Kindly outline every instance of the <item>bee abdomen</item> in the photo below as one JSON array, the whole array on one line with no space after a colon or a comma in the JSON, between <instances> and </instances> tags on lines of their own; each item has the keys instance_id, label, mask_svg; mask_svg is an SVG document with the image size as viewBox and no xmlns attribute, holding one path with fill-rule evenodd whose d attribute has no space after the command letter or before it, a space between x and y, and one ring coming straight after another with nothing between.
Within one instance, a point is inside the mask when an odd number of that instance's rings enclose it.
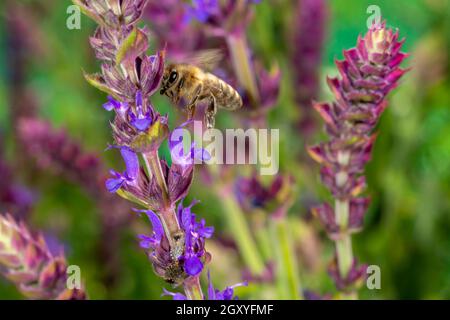
<instances>
[{"instance_id":1,"label":"bee abdomen","mask_svg":"<svg viewBox=\"0 0 450 320\"><path fill-rule=\"evenodd\" d=\"M243 103L241 98L239 94L234 88L224 81L219 78L214 77L214 81L215 83L213 92L212 92L216 99L218 107L232 111L241 108Z\"/></svg>"}]
</instances>

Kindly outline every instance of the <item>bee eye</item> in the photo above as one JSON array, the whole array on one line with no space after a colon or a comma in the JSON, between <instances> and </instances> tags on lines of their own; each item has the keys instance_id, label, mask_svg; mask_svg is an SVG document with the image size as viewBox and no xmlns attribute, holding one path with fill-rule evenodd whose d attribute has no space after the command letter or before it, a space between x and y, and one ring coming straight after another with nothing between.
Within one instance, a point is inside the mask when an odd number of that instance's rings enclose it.
<instances>
[{"instance_id":1,"label":"bee eye","mask_svg":"<svg viewBox=\"0 0 450 320\"><path fill-rule=\"evenodd\" d=\"M174 83L172 82L176 81L177 77L178 76L177 71L172 71L170 74L169 79L169 83Z\"/></svg>"}]
</instances>

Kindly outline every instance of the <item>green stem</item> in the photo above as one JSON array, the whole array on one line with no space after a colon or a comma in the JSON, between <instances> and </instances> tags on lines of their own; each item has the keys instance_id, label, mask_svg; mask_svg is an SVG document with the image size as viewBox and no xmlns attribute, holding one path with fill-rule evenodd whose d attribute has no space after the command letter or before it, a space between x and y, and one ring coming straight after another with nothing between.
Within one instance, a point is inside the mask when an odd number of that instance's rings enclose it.
<instances>
[{"instance_id":1,"label":"green stem","mask_svg":"<svg viewBox=\"0 0 450 320\"><path fill-rule=\"evenodd\" d=\"M348 227L349 213L349 200L342 201L337 199L335 202L335 219L341 230L341 234L340 238L336 242L336 250L339 273L342 278L346 278L351 269L353 263L353 259L352 244L350 235L347 231Z\"/></svg>"},{"instance_id":2,"label":"green stem","mask_svg":"<svg viewBox=\"0 0 450 320\"><path fill-rule=\"evenodd\" d=\"M148 172L154 177L161 191L163 199L163 209L158 212L160 218L161 218L165 233L169 241L171 248L175 248L180 245L174 238L175 235L180 233L180 227L174 208L170 202L169 194L168 189L162 169L160 160L157 152L149 153L143 154L144 159L147 167Z\"/></svg>"},{"instance_id":3,"label":"green stem","mask_svg":"<svg viewBox=\"0 0 450 320\"><path fill-rule=\"evenodd\" d=\"M200 283L199 277L189 277L191 278L187 278L184 282L184 288L186 296L189 300L202 300L205 298L204 297Z\"/></svg>"},{"instance_id":4,"label":"green stem","mask_svg":"<svg viewBox=\"0 0 450 320\"><path fill-rule=\"evenodd\" d=\"M221 187L217 187L216 192L223 206L225 212L224 216L226 217L230 230L233 234L242 257L246 265L254 275L260 275L264 272L265 266L259 252L254 240L251 235L249 227L244 216L244 214L227 187L223 186Z\"/></svg>"},{"instance_id":5,"label":"green stem","mask_svg":"<svg viewBox=\"0 0 450 320\"><path fill-rule=\"evenodd\" d=\"M274 250L276 258L276 273L278 286L280 293L280 298L284 299L295 300L303 299L302 289L299 277L299 269L295 258L296 256L294 252L287 219L285 217L281 218L272 219L271 228L272 226L271 233L272 241L274 245Z\"/></svg>"}]
</instances>

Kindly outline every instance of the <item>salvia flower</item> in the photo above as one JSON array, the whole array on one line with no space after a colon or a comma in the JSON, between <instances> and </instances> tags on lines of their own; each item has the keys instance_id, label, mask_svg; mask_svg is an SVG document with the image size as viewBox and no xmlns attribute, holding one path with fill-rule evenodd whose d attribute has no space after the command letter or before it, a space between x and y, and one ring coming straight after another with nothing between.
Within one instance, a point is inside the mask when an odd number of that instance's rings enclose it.
<instances>
[{"instance_id":1,"label":"salvia flower","mask_svg":"<svg viewBox=\"0 0 450 320\"><path fill-rule=\"evenodd\" d=\"M192 169L194 164L200 164L211 159L211 155L203 148L197 148L195 142L192 142L190 146L186 146L184 143L184 139L185 127L193 121L191 120L182 124L173 130L169 136L168 143L170 151L172 162L180 168L182 172Z\"/></svg>"},{"instance_id":2,"label":"salvia flower","mask_svg":"<svg viewBox=\"0 0 450 320\"><path fill-rule=\"evenodd\" d=\"M169 131L167 124L167 116L162 116L156 112L149 101L143 97L142 91L138 90L135 95L134 103L130 103L126 101L117 101L112 96L108 97L109 101L102 106L107 110L114 110L116 114L114 121L111 124L114 134L115 143L119 146L126 146L132 149L136 152L141 152L150 153L156 151L167 136ZM153 95L154 88L149 92Z\"/></svg>"},{"instance_id":3,"label":"salvia flower","mask_svg":"<svg viewBox=\"0 0 450 320\"><path fill-rule=\"evenodd\" d=\"M202 299L203 295L199 280L199 274L210 258L204 247L205 238L209 238L212 234L213 229L205 226L204 220L197 222L190 208L179 207L176 213L176 203L187 195L193 178L194 159L203 158L203 152L197 150L193 144L188 152L177 152L170 145L172 161L170 167L165 160L160 160L158 152L161 144L169 135L167 116L162 116L153 108L150 99L160 85L164 69L164 51L152 56L145 55L149 45L147 29L136 27L137 18L141 15L146 0L111 1L101 0L89 2L78 0L75 3L82 3L86 13L100 24L91 44L102 63L100 74L85 75L88 83L109 94L108 101L102 106L109 111L114 111L115 117L111 124L115 143L111 148L120 149L126 168L124 172L111 171L111 176L106 182L106 189L146 208L137 212L146 212L153 225L153 234L150 236L140 235L140 245L147 250L156 274L164 278L167 282L177 285L183 285L187 296L191 299ZM140 166L139 158L142 158L145 168Z\"/></svg>"},{"instance_id":4,"label":"salvia flower","mask_svg":"<svg viewBox=\"0 0 450 320\"><path fill-rule=\"evenodd\" d=\"M318 97L319 89L319 77L320 67L325 36L325 31L327 16L327 2L324 0L300 0L297 5L295 16L295 25L293 39L292 57L293 67L293 76L296 88L295 93L295 99L298 107L301 113L301 117L298 124L300 132L307 135L311 134L315 126L311 108L310 107L311 102Z\"/></svg>"},{"instance_id":5,"label":"salvia flower","mask_svg":"<svg viewBox=\"0 0 450 320\"><path fill-rule=\"evenodd\" d=\"M35 235L30 232L25 224L16 222L10 215L0 215L0 271L8 280L12 281L27 298L36 299L85 299L86 295L83 289L68 289L66 284L67 276L66 272L67 264L64 256L61 252L57 255L53 255L41 234Z\"/></svg>"},{"instance_id":6,"label":"salvia flower","mask_svg":"<svg viewBox=\"0 0 450 320\"><path fill-rule=\"evenodd\" d=\"M105 171L97 154L85 151L81 145L75 141L62 129L54 129L51 124L43 120L32 118L22 118L18 124L18 128L19 138L27 155L35 160L39 168L48 170L54 173L63 175L72 181L81 185L90 191L98 195L98 190L99 180L103 179Z\"/></svg>"},{"instance_id":7,"label":"salvia flower","mask_svg":"<svg viewBox=\"0 0 450 320\"><path fill-rule=\"evenodd\" d=\"M203 269L204 263L202 260L210 260L209 254L205 250L205 239L211 237L214 231L214 227L207 227L204 219L196 222L196 216L190 208L197 203L195 201L185 208L180 202L177 209L177 213L178 219L181 223L181 227L185 234L185 250L183 255L181 255L179 259L184 262L184 269L187 274L191 276L197 276Z\"/></svg>"},{"instance_id":8,"label":"salvia flower","mask_svg":"<svg viewBox=\"0 0 450 320\"><path fill-rule=\"evenodd\" d=\"M239 177L236 181L234 188L234 192L237 199L242 208L247 212L250 212L254 209L262 209L268 212L275 214L283 215L283 212L290 206L294 181L291 176L276 175L269 184L263 183L257 173L253 173L250 177Z\"/></svg>"},{"instance_id":9,"label":"salvia flower","mask_svg":"<svg viewBox=\"0 0 450 320\"><path fill-rule=\"evenodd\" d=\"M244 31L251 17L252 11L251 5L260 1L240 0L239 1L231 0L222 1L216 0L194 0L191 6L188 7L185 18L186 21L196 20L209 26L211 33L218 36L223 36L229 33L237 34Z\"/></svg>"},{"instance_id":10,"label":"salvia flower","mask_svg":"<svg viewBox=\"0 0 450 320\"><path fill-rule=\"evenodd\" d=\"M238 298L234 293L234 288L241 286L247 286L249 283L245 282L240 283L227 287L222 291L215 288L212 283L210 276L210 272L208 270L208 295L203 300L237 300ZM180 293L176 293L163 289L164 292L163 295L172 296L173 300L187 300L186 296Z\"/></svg>"},{"instance_id":11,"label":"salvia flower","mask_svg":"<svg viewBox=\"0 0 450 320\"><path fill-rule=\"evenodd\" d=\"M152 263L156 273L170 283L178 284L184 281L188 276L198 276L203 269L205 263L209 262L210 258L210 254L205 249L205 239L210 238L214 232L214 228L206 226L204 219L197 221L196 216L191 210L192 206L197 202L193 202L188 207L184 207L180 202L177 209L177 218L180 223L183 233L179 235L184 238L184 247L180 248L180 252L176 252L169 250L167 239L165 237L163 226L158 216L152 210L136 210L134 211L146 213L152 224L153 232L151 236L143 235L139 236L140 242L140 246L148 251L149 258Z\"/></svg>"},{"instance_id":12,"label":"salvia flower","mask_svg":"<svg viewBox=\"0 0 450 320\"><path fill-rule=\"evenodd\" d=\"M184 5L180 5L180 0L167 0L163 1L155 0L149 0L144 13L144 17L152 25L151 32L155 37L159 47L164 47L168 57L171 61L180 62L186 61L195 52L200 49L205 49L205 34L200 26L186 22L186 13L189 8Z\"/></svg>"},{"instance_id":13,"label":"salvia flower","mask_svg":"<svg viewBox=\"0 0 450 320\"><path fill-rule=\"evenodd\" d=\"M138 154L128 147L119 147L121 154L126 166L126 170L122 173L112 170L110 171L112 177L106 181L106 188L112 193L116 192L121 196L136 203L147 207L155 211L166 209L166 204L164 204L162 191L153 175L150 177L140 165L139 162ZM166 161L160 160L162 169L162 173L168 188L168 195L171 206L186 196L192 183L193 176L194 162L186 163L187 162L180 163L176 161L172 160L172 165L169 167Z\"/></svg>"},{"instance_id":14,"label":"salvia flower","mask_svg":"<svg viewBox=\"0 0 450 320\"><path fill-rule=\"evenodd\" d=\"M1 175L0 184L0 210L8 210L6 209L14 210L18 216L23 216L27 214L34 203L36 199L36 195L30 190L24 186L16 182L15 179L12 168L9 165L3 158L3 153L1 139L0 142L0 177Z\"/></svg>"},{"instance_id":15,"label":"salvia flower","mask_svg":"<svg viewBox=\"0 0 450 320\"><path fill-rule=\"evenodd\" d=\"M398 85L398 81L405 71L399 67L408 54L400 52L403 41L398 40L399 34L388 28L383 24L373 25L363 38L359 37L355 48L344 51L345 60L336 62L341 78L328 78L328 84L335 97L334 103L314 103L314 107L325 121L329 141L309 148L309 155L321 165L321 179L334 196L335 200L334 211L331 205L324 204L312 210L324 225L331 239L336 240L336 270L339 277L334 277L339 288L348 287L364 274L356 263L351 251L350 233L360 230L363 224L363 218L369 204L369 198L357 197L364 191L366 184L363 174L366 163L370 160L375 137L373 131L382 113L387 106L386 95Z\"/></svg>"}]
</instances>

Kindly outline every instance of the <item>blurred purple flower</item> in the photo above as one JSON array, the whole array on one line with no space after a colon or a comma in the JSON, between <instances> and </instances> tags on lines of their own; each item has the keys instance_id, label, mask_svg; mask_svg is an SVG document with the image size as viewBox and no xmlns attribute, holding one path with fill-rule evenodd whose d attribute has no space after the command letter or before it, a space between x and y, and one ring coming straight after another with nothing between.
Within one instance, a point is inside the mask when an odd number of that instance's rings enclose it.
<instances>
[{"instance_id":1,"label":"blurred purple flower","mask_svg":"<svg viewBox=\"0 0 450 320\"><path fill-rule=\"evenodd\" d=\"M23 295L31 299L35 299L82 300L86 299L86 294L83 288L79 289L68 289L66 285L67 275L66 271L67 267L66 259L61 251L56 254L52 253L41 234L36 235L30 232L25 223L18 223L9 215L0 215L0 228L1 232L0 243L0 273L15 284Z\"/></svg>"},{"instance_id":2,"label":"blurred purple flower","mask_svg":"<svg viewBox=\"0 0 450 320\"><path fill-rule=\"evenodd\" d=\"M293 73L295 84L295 99L300 112L299 130L303 134L310 135L314 129L315 125L311 105L312 101L318 97L320 80L319 82L319 76L323 47L325 39L325 26L328 14L327 1L323 0L299 0L295 15L295 22L292 53Z\"/></svg>"},{"instance_id":3,"label":"blurred purple flower","mask_svg":"<svg viewBox=\"0 0 450 320\"><path fill-rule=\"evenodd\" d=\"M192 20L196 20L204 24L208 25L209 31L213 34L219 36L224 36L228 33L238 34L246 28L252 12L251 4L255 4L261 1L254 1L247 0L243 1L227 0L223 1L215 0L193 0L192 5L187 7L184 22L191 22Z\"/></svg>"}]
</instances>

